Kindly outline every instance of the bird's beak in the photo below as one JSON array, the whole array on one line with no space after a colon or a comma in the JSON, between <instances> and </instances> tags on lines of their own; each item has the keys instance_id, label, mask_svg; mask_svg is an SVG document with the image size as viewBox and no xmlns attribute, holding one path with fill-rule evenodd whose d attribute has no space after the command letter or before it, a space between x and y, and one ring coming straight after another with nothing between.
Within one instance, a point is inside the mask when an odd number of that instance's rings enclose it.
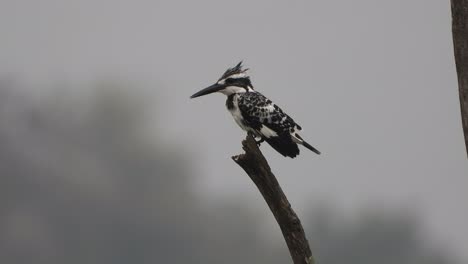
<instances>
[{"instance_id":1,"label":"bird's beak","mask_svg":"<svg viewBox=\"0 0 468 264\"><path fill-rule=\"evenodd\" d=\"M216 84L210 86L204 89L203 89L196 93L191 96L190 98L194 98L198 97L212 93L217 92L221 90L226 87L223 85L221 85L216 83Z\"/></svg>"}]
</instances>

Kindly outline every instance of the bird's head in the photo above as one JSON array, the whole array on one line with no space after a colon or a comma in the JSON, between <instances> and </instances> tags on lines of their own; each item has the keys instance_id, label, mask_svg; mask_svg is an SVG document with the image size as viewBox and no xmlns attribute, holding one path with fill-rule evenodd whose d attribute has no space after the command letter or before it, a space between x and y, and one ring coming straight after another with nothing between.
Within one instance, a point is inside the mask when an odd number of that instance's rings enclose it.
<instances>
[{"instance_id":1,"label":"bird's head","mask_svg":"<svg viewBox=\"0 0 468 264\"><path fill-rule=\"evenodd\" d=\"M228 96L235 93L242 93L253 90L253 88L249 77L246 73L247 69L242 69L242 61L235 66L226 70L224 74L219 79L216 83L192 95L190 98L194 98L216 92L222 93Z\"/></svg>"}]
</instances>

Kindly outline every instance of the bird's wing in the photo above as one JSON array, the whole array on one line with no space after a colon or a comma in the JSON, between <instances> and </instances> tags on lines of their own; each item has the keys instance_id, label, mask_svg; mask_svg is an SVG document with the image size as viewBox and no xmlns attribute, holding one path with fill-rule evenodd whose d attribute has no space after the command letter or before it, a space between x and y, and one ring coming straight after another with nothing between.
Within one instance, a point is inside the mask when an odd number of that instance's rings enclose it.
<instances>
[{"instance_id":1,"label":"bird's wing","mask_svg":"<svg viewBox=\"0 0 468 264\"><path fill-rule=\"evenodd\" d=\"M294 138L295 131L301 129L300 126L295 123L293 119L286 114L276 105L273 102L257 92L250 92L244 94L239 98L238 105L243 118L247 125L256 131L258 135L260 135L276 150L283 155L293 158L299 154L299 150Z\"/></svg>"},{"instance_id":2,"label":"bird's wing","mask_svg":"<svg viewBox=\"0 0 468 264\"><path fill-rule=\"evenodd\" d=\"M301 138L301 137L297 132L302 129L297 123L270 100L258 92L249 92L242 95L238 101L238 106L243 118L247 125L256 131L258 135L259 135L276 150L283 155L293 158L299 154L299 150L297 144L300 144L319 155L321 153Z\"/></svg>"},{"instance_id":3,"label":"bird's wing","mask_svg":"<svg viewBox=\"0 0 468 264\"><path fill-rule=\"evenodd\" d=\"M243 118L248 124L251 127L266 138L292 133L296 130L301 130L300 126L294 122L294 120L285 113L276 105L270 100L258 92L250 92L242 95L239 100L238 105Z\"/></svg>"}]
</instances>

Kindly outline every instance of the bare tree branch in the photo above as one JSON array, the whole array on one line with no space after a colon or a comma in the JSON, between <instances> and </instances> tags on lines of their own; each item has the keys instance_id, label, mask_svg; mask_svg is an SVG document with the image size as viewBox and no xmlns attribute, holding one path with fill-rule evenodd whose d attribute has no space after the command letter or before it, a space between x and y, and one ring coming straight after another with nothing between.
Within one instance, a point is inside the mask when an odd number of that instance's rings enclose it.
<instances>
[{"instance_id":1,"label":"bare tree branch","mask_svg":"<svg viewBox=\"0 0 468 264\"><path fill-rule=\"evenodd\" d=\"M455 59L457 70L459 89L459 94L461 110L462 122L467 153L468 155L468 0L451 0L452 18L452 28L454 47Z\"/></svg>"},{"instance_id":2,"label":"bare tree branch","mask_svg":"<svg viewBox=\"0 0 468 264\"><path fill-rule=\"evenodd\" d=\"M244 170L256 185L267 203L281 229L284 238L286 242L293 260L294 264L314 264L313 256L300 221L283 192L277 180L271 170L267 161L259 149L253 137L247 135L246 139L242 141L243 148L246 153L231 157L235 162L244 169Z\"/></svg>"}]
</instances>

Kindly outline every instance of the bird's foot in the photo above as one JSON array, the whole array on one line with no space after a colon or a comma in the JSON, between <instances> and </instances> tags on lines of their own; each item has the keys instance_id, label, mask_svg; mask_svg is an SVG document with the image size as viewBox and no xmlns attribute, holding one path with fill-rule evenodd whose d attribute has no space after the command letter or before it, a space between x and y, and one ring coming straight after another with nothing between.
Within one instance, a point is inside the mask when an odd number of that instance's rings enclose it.
<instances>
[{"instance_id":1,"label":"bird's foot","mask_svg":"<svg viewBox=\"0 0 468 264\"><path fill-rule=\"evenodd\" d=\"M260 146L262 142L266 141L263 139L265 138L260 138L260 140L255 140L258 147L259 146Z\"/></svg>"},{"instance_id":2,"label":"bird's foot","mask_svg":"<svg viewBox=\"0 0 468 264\"><path fill-rule=\"evenodd\" d=\"M264 143L264 138L256 135L250 132L247 133L251 136L252 136L255 141L258 147L259 146L260 146L263 141Z\"/></svg>"}]
</instances>

